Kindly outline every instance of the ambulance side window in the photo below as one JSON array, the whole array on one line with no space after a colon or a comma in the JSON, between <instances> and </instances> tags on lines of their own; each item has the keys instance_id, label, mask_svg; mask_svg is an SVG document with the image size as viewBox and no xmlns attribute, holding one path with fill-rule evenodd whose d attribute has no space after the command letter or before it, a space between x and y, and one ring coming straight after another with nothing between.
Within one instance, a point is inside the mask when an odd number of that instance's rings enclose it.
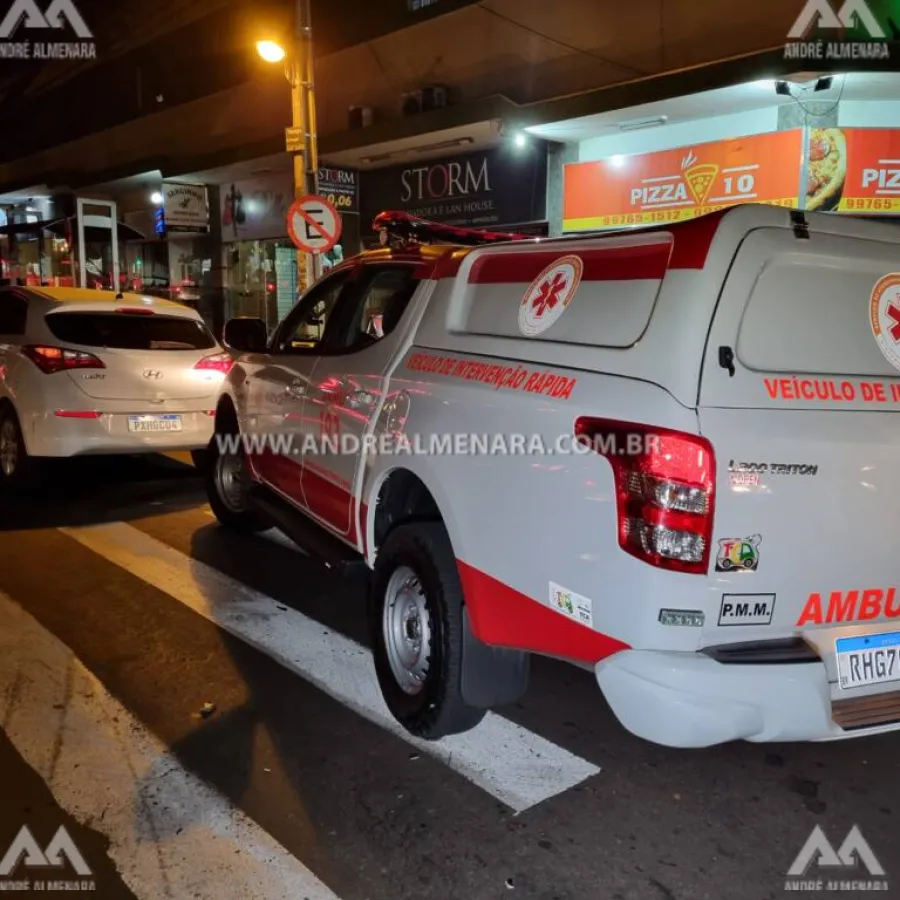
<instances>
[{"instance_id":1,"label":"ambulance side window","mask_svg":"<svg viewBox=\"0 0 900 900\"><path fill-rule=\"evenodd\" d=\"M339 343L335 348L335 352L351 353L356 352L390 335L399 324L420 282L416 275L414 266L407 264L383 264L366 267L356 295L356 302L348 305L348 317L342 322Z\"/></svg>"},{"instance_id":2,"label":"ambulance side window","mask_svg":"<svg viewBox=\"0 0 900 900\"><path fill-rule=\"evenodd\" d=\"M324 279L307 293L287 316L279 328L273 343L274 352L287 353L323 353L332 345L331 336L338 325L343 309L351 300L352 289L349 285L349 273L344 271Z\"/></svg>"}]
</instances>

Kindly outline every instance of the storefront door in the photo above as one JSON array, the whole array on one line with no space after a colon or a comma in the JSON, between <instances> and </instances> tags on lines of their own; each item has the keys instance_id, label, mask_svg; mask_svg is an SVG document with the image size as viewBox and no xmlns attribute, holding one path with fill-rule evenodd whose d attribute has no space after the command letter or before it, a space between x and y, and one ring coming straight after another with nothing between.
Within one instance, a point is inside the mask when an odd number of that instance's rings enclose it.
<instances>
[{"instance_id":1,"label":"storefront door","mask_svg":"<svg viewBox=\"0 0 900 900\"><path fill-rule=\"evenodd\" d=\"M78 286L110 290L119 289L119 279L120 265L116 202L100 201L77 198L77 236Z\"/></svg>"}]
</instances>

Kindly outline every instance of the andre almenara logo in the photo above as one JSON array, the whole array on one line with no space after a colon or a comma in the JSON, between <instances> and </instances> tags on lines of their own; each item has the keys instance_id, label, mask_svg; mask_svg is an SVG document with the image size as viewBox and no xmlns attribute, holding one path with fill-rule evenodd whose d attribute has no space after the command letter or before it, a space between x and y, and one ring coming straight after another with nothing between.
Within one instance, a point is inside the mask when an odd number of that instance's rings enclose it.
<instances>
[{"instance_id":1,"label":"andre almenara logo","mask_svg":"<svg viewBox=\"0 0 900 900\"><path fill-rule=\"evenodd\" d=\"M96 47L92 33L78 9L74 0L14 0L0 22L0 59L29 59L40 60L63 59L96 59ZM0 15L6 2L0 0Z\"/></svg>"},{"instance_id":2,"label":"andre almenara logo","mask_svg":"<svg viewBox=\"0 0 900 900\"><path fill-rule=\"evenodd\" d=\"M785 49L785 58L815 60L891 60L891 43L900 40L900 29L896 20L896 7L892 0L807 0L789 33Z\"/></svg>"}]
</instances>

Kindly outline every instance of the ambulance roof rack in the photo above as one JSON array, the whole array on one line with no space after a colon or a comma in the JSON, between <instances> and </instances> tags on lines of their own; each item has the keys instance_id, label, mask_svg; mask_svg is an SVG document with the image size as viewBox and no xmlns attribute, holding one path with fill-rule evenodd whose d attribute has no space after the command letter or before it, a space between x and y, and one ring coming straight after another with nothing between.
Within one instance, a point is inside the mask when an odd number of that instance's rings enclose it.
<instances>
[{"instance_id":1,"label":"ambulance roof rack","mask_svg":"<svg viewBox=\"0 0 900 900\"><path fill-rule=\"evenodd\" d=\"M397 248L425 244L444 244L466 246L477 246L487 244L524 240L536 240L535 236L513 233L483 231L478 229L453 226L433 222L398 211L385 211L376 216L372 223L373 230L378 232L382 246L390 246Z\"/></svg>"}]
</instances>

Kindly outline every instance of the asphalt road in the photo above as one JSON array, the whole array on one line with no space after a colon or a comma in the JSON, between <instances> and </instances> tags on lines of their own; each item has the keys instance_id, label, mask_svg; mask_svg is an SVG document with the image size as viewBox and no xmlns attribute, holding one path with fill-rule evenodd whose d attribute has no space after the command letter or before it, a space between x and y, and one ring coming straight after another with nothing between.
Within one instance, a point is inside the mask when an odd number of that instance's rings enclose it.
<instances>
[{"instance_id":1,"label":"asphalt road","mask_svg":"<svg viewBox=\"0 0 900 900\"><path fill-rule=\"evenodd\" d=\"M362 588L338 580L277 536L233 536L216 527L194 471L167 460L100 460L60 467L37 495L0 501L0 740L0 860L22 825L29 825L41 850L62 825L84 858L101 898L308 898L312 900L766 900L783 896L787 872L817 824L837 849L855 824L884 868L890 896L900 896L900 735L821 745L732 745L689 753L653 746L628 735L614 720L588 672L537 659L528 696L452 746L430 750L413 744L387 725L378 706L366 643ZM23 858L7 879L78 879L69 858L55 871ZM841 878L870 878L863 868L839 872Z\"/></svg>"}]
</instances>

